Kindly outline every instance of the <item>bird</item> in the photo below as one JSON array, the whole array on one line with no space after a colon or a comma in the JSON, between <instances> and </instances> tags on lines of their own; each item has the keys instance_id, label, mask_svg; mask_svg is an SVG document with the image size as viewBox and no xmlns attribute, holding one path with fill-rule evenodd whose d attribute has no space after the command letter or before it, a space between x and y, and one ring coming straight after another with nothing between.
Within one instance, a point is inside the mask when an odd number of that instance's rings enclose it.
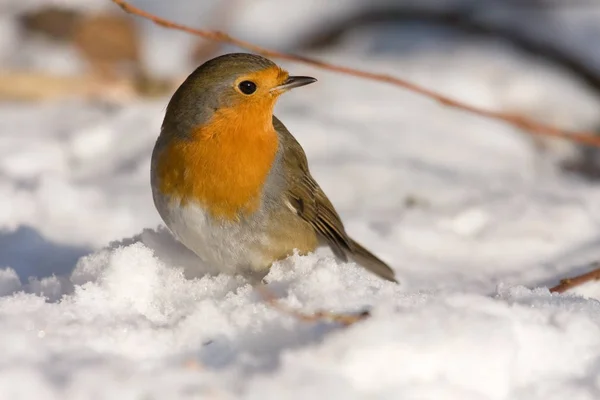
<instances>
[{"instance_id":1,"label":"bird","mask_svg":"<svg viewBox=\"0 0 600 400\"><path fill-rule=\"evenodd\" d=\"M192 251L205 263L214 267L221 273L244 276L252 282L263 282L273 263L297 253L301 255L309 254L321 246L329 246L336 257L345 262L352 261L385 280L396 282L394 271L385 263L349 236L337 211L309 171L306 154L300 144L273 112L278 97L287 91L316 82L315 77L293 76L269 59L250 53L230 53L208 60L194 70L175 91L167 105L161 129L153 150L151 160L151 185L154 204L162 219L175 238Z\"/></svg>"}]
</instances>

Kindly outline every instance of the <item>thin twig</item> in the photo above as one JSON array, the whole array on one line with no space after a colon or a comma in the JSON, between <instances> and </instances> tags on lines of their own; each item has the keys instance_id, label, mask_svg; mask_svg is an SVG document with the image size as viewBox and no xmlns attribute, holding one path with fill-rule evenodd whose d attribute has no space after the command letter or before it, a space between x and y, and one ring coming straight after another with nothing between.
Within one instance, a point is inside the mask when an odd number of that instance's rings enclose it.
<instances>
[{"instance_id":1,"label":"thin twig","mask_svg":"<svg viewBox=\"0 0 600 400\"><path fill-rule=\"evenodd\" d=\"M444 105L472 113L481 116L505 122L515 127L535 134L562 138L591 146L600 147L600 137L596 136L594 132L576 132L563 130L553 126L540 123L518 115L488 110L469 105L420 86L390 75L370 72L338 65L331 64L311 58L267 49L233 37L221 31L196 29L164 19L134 6L123 0L111 0L126 12L149 20L166 28L178 30L199 36L209 40L220 41L246 49L264 56L302 63L326 70L337 72L362 78L382 82L401 87L434 100Z\"/></svg>"},{"instance_id":2,"label":"thin twig","mask_svg":"<svg viewBox=\"0 0 600 400\"><path fill-rule=\"evenodd\" d=\"M595 267L595 269L587 273L570 278L562 279L559 284L549 289L553 293L563 293L566 291L591 281L600 280L600 262L595 262L590 266Z\"/></svg>"},{"instance_id":3,"label":"thin twig","mask_svg":"<svg viewBox=\"0 0 600 400\"><path fill-rule=\"evenodd\" d=\"M238 0L221 0L210 12L209 18L212 26L217 26L221 29L227 29L234 20L235 14L232 10L236 7ZM223 44L222 42L216 41L208 41L200 40L194 47L192 51L192 60L196 62L199 61L203 62L210 58L210 56L218 51Z\"/></svg>"},{"instance_id":4,"label":"thin twig","mask_svg":"<svg viewBox=\"0 0 600 400\"><path fill-rule=\"evenodd\" d=\"M325 311L318 311L308 314L293 308L288 307L281 303L273 293L264 285L260 285L255 287L265 302L281 312L288 314L300 320L307 322L320 322L325 321L338 323L345 326L348 326L370 317L370 313L366 311L356 314L345 314L333 313Z\"/></svg>"}]
</instances>

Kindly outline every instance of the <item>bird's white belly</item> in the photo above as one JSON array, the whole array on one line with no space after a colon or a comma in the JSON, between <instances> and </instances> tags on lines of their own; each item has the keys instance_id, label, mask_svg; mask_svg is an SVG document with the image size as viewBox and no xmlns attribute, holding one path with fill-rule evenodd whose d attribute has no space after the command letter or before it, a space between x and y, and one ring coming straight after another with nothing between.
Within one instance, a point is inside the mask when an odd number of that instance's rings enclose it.
<instances>
[{"instance_id":1,"label":"bird's white belly","mask_svg":"<svg viewBox=\"0 0 600 400\"><path fill-rule=\"evenodd\" d=\"M166 224L178 240L195 253L205 262L223 272L234 274L239 273L251 273L266 270L272 262L261 249L268 247L269 240L263 228L264 224L257 220L234 222L215 219L205 212L199 204L190 202L182 206L178 200L168 200L159 194L160 198L154 198L158 210Z\"/></svg>"}]
</instances>

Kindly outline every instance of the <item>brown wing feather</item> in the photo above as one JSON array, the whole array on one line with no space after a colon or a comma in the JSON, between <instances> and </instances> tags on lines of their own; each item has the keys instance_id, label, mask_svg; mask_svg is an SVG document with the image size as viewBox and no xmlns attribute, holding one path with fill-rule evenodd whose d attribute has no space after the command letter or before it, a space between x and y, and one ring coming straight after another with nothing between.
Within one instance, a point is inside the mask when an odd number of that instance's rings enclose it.
<instances>
[{"instance_id":1,"label":"brown wing feather","mask_svg":"<svg viewBox=\"0 0 600 400\"><path fill-rule=\"evenodd\" d=\"M346 232L341 219L330 201L309 172L306 156L301 146L277 118L273 116L273 123L286 150L283 155L283 161L288 185L286 195L289 202L301 218L307 221L328 244L336 256L346 262L349 256L355 261L371 271L388 280L395 281L394 273L386 264L349 237Z\"/></svg>"}]
</instances>

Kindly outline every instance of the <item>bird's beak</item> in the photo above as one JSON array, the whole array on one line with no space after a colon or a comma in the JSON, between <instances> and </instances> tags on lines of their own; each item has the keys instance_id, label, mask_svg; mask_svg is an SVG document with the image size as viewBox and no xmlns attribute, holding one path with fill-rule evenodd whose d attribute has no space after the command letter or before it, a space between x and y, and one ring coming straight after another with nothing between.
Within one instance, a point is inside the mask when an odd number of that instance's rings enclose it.
<instances>
[{"instance_id":1,"label":"bird's beak","mask_svg":"<svg viewBox=\"0 0 600 400\"><path fill-rule=\"evenodd\" d=\"M277 92L282 93L291 89L307 85L313 83L318 80L312 77L302 76L289 76L282 84L275 87L270 90L272 92Z\"/></svg>"}]
</instances>

